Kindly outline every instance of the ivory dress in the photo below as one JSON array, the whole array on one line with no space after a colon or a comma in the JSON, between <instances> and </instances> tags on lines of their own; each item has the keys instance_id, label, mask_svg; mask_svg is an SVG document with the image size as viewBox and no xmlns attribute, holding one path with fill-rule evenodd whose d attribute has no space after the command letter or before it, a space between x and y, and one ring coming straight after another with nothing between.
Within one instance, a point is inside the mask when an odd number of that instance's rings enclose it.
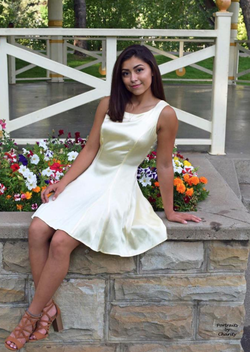
<instances>
[{"instance_id":1,"label":"ivory dress","mask_svg":"<svg viewBox=\"0 0 250 352\"><path fill-rule=\"evenodd\" d=\"M48 203L42 204L31 217L38 217L53 228L62 230L94 250L113 255L118 255L122 257L128 257L140 254L159 244L167 239L167 232L164 223L154 211L151 205L141 192L137 180L137 168L147 155L157 139L156 129L158 118L163 108L168 105L165 101L161 101L152 109L139 115L125 112L123 122L112 122L107 114L101 127L100 148L94 160L87 170L66 186L63 192L53 201L51 196Z\"/></svg>"}]
</instances>

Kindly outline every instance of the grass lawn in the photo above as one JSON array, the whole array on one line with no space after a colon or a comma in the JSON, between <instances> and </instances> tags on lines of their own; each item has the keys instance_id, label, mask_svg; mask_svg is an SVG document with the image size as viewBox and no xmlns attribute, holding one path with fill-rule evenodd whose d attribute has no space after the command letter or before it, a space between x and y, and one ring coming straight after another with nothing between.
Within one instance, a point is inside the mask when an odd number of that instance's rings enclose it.
<instances>
[{"instance_id":1,"label":"grass lawn","mask_svg":"<svg viewBox=\"0 0 250 352\"><path fill-rule=\"evenodd\" d=\"M192 84L196 82L185 82L185 79L210 79L213 77L206 73L196 69L190 66L186 67L186 74L182 77L178 77L174 71L163 76L163 78L183 78L183 81L167 81L168 84L180 83L183 84ZM18 74L17 78L33 78L46 77L46 70L40 67L36 67L19 75ZM73 68L92 61L94 59L89 57L83 58L72 54L68 54L68 65ZM82 71L87 73L96 77L102 77L99 72L100 64L96 64L92 66L82 70ZM250 68L250 57L240 57L239 64L239 72L243 71ZM203 67L208 69L213 70L213 58L210 58L197 63L197 64ZM171 59L159 55L155 57L159 65L166 62L170 61ZM22 60L16 59L16 69L20 69L28 64ZM239 78L242 80L250 80L250 73ZM200 84L211 84L211 82L196 81ZM17 83L21 82L22 83L26 82L29 83L38 81L17 81ZM242 84L250 85L250 83L239 83Z\"/></svg>"}]
</instances>

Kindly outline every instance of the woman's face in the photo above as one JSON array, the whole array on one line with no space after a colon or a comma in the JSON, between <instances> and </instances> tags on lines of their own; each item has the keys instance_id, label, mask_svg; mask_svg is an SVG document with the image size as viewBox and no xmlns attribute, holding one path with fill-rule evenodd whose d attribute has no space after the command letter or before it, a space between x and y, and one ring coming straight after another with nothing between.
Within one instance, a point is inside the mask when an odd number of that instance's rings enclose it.
<instances>
[{"instance_id":1,"label":"woman's face","mask_svg":"<svg viewBox=\"0 0 250 352\"><path fill-rule=\"evenodd\" d=\"M151 88L152 78L152 71L150 66L145 62L141 59L134 56L129 59L123 62L122 67L122 79L124 84L128 91L135 95L140 95L144 93Z\"/></svg>"}]
</instances>

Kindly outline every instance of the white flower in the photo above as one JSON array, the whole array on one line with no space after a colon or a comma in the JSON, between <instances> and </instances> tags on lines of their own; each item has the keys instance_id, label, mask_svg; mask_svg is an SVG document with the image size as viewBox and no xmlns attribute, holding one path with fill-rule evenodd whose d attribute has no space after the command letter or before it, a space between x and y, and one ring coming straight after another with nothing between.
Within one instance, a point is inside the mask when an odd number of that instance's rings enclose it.
<instances>
[{"instance_id":1,"label":"white flower","mask_svg":"<svg viewBox=\"0 0 250 352\"><path fill-rule=\"evenodd\" d=\"M36 182L37 182L37 180L36 176L33 172L29 172L29 173L26 178L27 178L27 182L31 183Z\"/></svg>"},{"instance_id":2,"label":"white flower","mask_svg":"<svg viewBox=\"0 0 250 352\"><path fill-rule=\"evenodd\" d=\"M31 163L37 165L39 163L40 159L38 155L36 154L34 154L34 155L30 157L30 159Z\"/></svg>"},{"instance_id":3,"label":"white flower","mask_svg":"<svg viewBox=\"0 0 250 352\"><path fill-rule=\"evenodd\" d=\"M40 140L39 142L39 146L43 148L45 150L49 149L48 148L44 140Z\"/></svg>"},{"instance_id":4,"label":"white flower","mask_svg":"<svg viewBox=\"0 0 250 352\"><path fill-rule=\"evenodd\" d=\"M28 151L24 148L22 148L23 153L24 155L28 153Z\"/></svg>"},{"instance_id":5,"label":"white flower","mask_svg":"<svg viewBox=\"0 0 250 352\"><path fill-rule=\"evenodd\" d=\"M140 180L139 178L139 182L143 185L141 186L146 187L147 185L151 185L151 181L149 180L152 180L148 177L144 175Z\"/></svg>"},{"instance_id":6,"label":"white flower","mask_svg":"<svg viewBox=\"0 0 250 352\"><path fill-rule=\"evenodd\" d=\"M51 150L47 149L45 153L45 154L44 160L46 161L51 160L49 159L53 157L53 152Z\"/></svg>"},{"instance_id":7,"label":"white flower","mask_svg":"<svg viewBox=\"0 0 250 352\"><path fill-rule=\"evenodd\" d=\"M178 167L174 166L174 173L182 174L182 169L183 171L182 167Z\"/></svg>"},{"instance_id":8,"label":"white flower","mask_svg":"<svg viewBox=\"0 0 250 352\"><path fill-rule=\"evenodd\" d=\"M70 161L75 160L79 153L75 151L71 151L73 152L70 152L66 155L68 155L68 160Z\"/></svg>"},{"instance_id":9,"label":"white flower","mask_svg":"<svg viewBox=\"0 0 250 352\"><path fill-rule=\"evenodd\" d=\"M24 176L25 177L27 177L23 175L26 173L27 175L27 170L28 170L26 166L25 165L21 165L18 170L18 172Z\"/></svg>"},{"instance_id":10,"label":"white flower","mask_svg":"<svg viewBox=\"0 0 250 352\"><path fill-rule=\"evenodd\" d=\"M48 168L43 170L42 173L43 176L48 176L49 178L52 174L53 176L53 172L48 166Z\"/></svg>"},{"instance_id":11,"label":"white flower","mask_svg":"<svg viewBox=\"0 0 250 352\"><path fill-rule=\"evenodd\" d=\"M27 179L25 183L28 189L31 190L34 188L38 187L37 186L36 180L34 180L31 182L30 183Z\"/></svg>"},{"instance_id":12,"label":"white flower","mask_svg":"<svg viewBox=\"0 0 250 352\"><path fill-rule=\"evenodd\" d=\"M58 171L57 171L55 175L55 180L59 180L61 177L61 176L65 175L64 174Z\"/></svg>"}]
</instances>

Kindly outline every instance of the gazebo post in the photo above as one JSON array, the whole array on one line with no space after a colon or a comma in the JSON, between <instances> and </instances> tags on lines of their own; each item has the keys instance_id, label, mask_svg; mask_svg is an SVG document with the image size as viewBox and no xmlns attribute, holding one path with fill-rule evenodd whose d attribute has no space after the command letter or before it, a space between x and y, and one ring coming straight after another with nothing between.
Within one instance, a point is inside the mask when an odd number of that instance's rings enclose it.
<instances>
[{"instance_id":1,"label":"gazebo post","mask_svg":"<svg viewBox=\"0 0 250 352\"><path fill-rule=\"evenodd\" d=\"M239 56L237 48L237 43L236 45L235 40L237 40L238 23L239 9L239 0L231 0L231 4L228 10L228 11L233 13L231 25L230 46L229 67L229 72L228 83L236 85L236 77L238 62Z\"/></svg>"},{"instance_id":2,"label":"gazebo post","mask_svg":"<svg viewBox=\"0 0 250 352\"><path fill-rule=\"evenodd\" d=\"M49 28L62 28L63 20L63 7L62 0L48 0L48 24ZM62 36L54 36L52 37L54 38L49 40L50 50L50 58L55 61L61 63L63 63L63 41ZM49 75L51 79L50 81L53 82L63 82L63 76L59 74L52 72L51 71Z\"/></svg>"}]
</instances>

